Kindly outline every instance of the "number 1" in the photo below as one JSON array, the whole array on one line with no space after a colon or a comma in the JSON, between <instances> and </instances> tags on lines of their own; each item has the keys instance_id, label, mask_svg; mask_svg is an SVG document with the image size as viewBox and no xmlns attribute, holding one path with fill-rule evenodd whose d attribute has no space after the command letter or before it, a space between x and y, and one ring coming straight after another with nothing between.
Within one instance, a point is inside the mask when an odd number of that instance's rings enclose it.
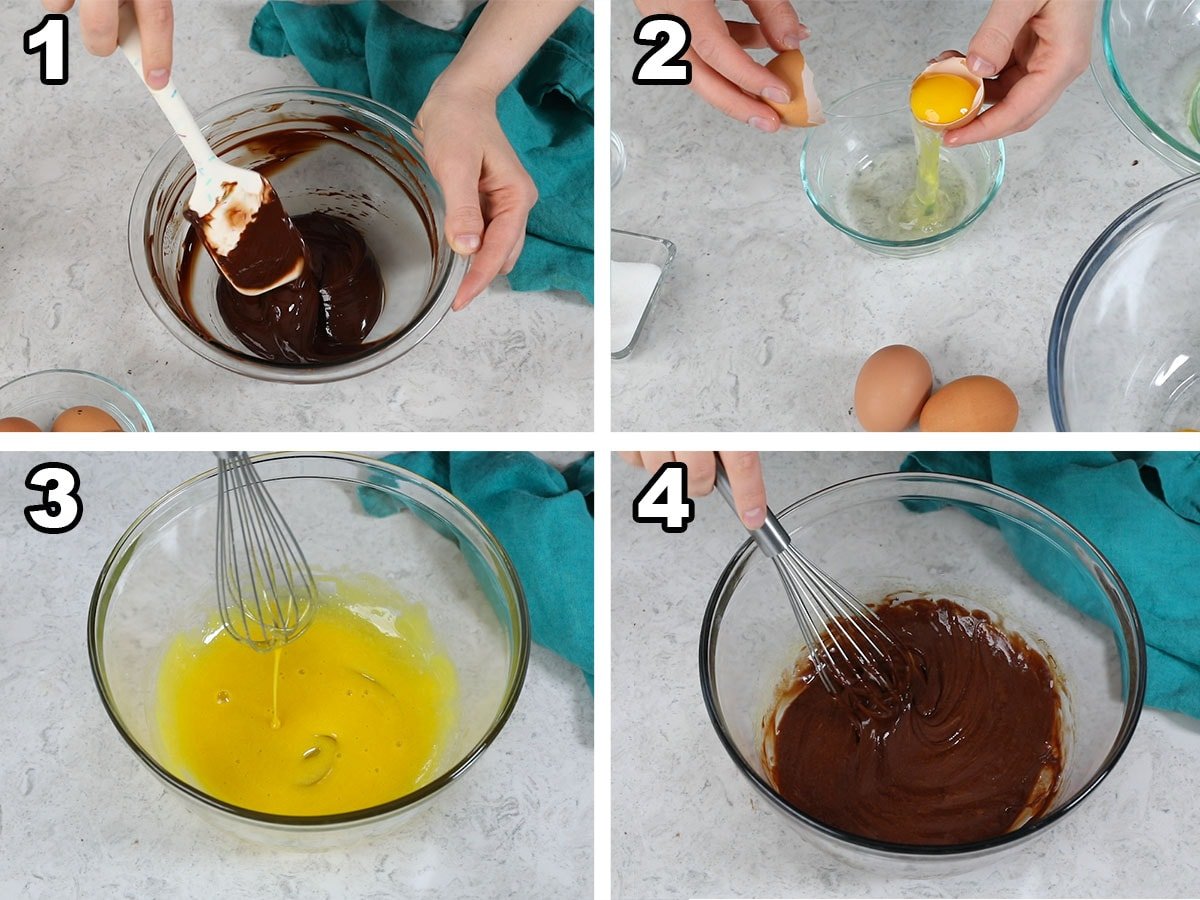
<instances>
[{"instance_id":1,"label":"number 1","mask_svg":"<svg viewBox=\"0 0 1200 900\"><path fill-rule=\"evenodd\" d=\"M38 25L24 33L24 52L27 54L40 53L40 80L44 85L59 85L66 84L68 79L68 71L66 45L67 17L63 14L47 14Z\"/></svg>"}]
</instances>

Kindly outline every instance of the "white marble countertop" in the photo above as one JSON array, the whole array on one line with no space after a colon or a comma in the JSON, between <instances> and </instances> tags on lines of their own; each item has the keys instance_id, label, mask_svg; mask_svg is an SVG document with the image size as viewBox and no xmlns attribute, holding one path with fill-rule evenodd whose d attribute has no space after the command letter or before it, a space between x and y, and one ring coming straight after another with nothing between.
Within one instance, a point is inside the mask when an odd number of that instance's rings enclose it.
<instances>
[{"instance_id":1,"label":"white marble countertop","mask_svg":"<svg viewBox=\"0 0 1200 900\"><path fill-rule=\"evenodd\" d=\"M328 385L300 386L267 383L230 373L200 358L177 341L154 316L136 286L127 252L127 216L134 188L150 157L171 133L168 124L122 58L96 59L82 48L75 13L70 22L69 84L48 88L37 81L37 58L21 53L20 33L36 25L43 13L36 0L0 4L0 31L9 41L0 63L7 126L0 131L0 179L5 187L5 213L0 224L0 308L5 323L0 338L0 384L28 372L51 368L79 368L105 375L130 389L143 403L158 429L193 431L350 431L590 430L593 419L593 313L577 294L518 294L501 279L462 313L451 313L420 345L396 362L361 377ZM246 46L258 0L176 3L175 76L197 112L225 99L259 88L313 83L297 59L261 58ZM424 0L442 19L456 8Z\"/></svg>"},{"instance_id":2,"label":"white marble countertop","mask_svg":"<svg viewBox=\"0 0 1200 900\"><path fill-rule=\"evenodd\" d=\"M208 454L53 454L52 459L73 465L83 480L84 521L61 537L39 534L26 524L21 510L36 498L22 486L27 471L47 455L7 453L0 460L0 542L6 561L0 655L0 897L60 898L78 896L135 897L543 897L590 896L593 871L593 710L591 696L578 669L535 644L521 698L501 734L454 789L384 834L335 851L285 852L248 843L217 829L187 806L137 760L108 721L91 678L85 640L87 612L94 581L111 548L132 519L167 489L212 465Z\"/></svg>"},{"instance_id":3,"label":"white marble countertop","mask_svg":"<svg viewBox=\"0 0 1200 900\"><path fill-rule=\"evenodd\" d=\"M916 260L896 260L867 252L821 219L805 196L798 171L804 131L763 134L725 117L682 86L634 86L629 78L635 59L646 51L630 38L638 15L631 2L614 3L612 124L628 148L628 170L613 194L612 227L666 237L679 245L674 267L631 357L612 362L613 428L620 430L804 431L857 429L850 410L857 369L874 350L889 343L910 343L925 352L941 382L969 374L991 374L1012 386L1023 408L1019 429L1052 430L1047 393L1046 360L1050 323L1066 278L1089 244L1125 208L1178 176L1129 134L1104 103L1091 72L1076 81L1048 116L1030 131L1006 140L1007 174L998 199L962 239L939 253ZM964 49L986 11L987 1L794 0L801 17L814 34L804 45L822 99L828 103L860 86L888 78L910 77L943 48ZM729 18L748 18L743 4L721 2Z\"/></svg>"},{"instance_id":4,"label":"white marble countertop","mask_svg":"<svg viewBox=\"0 0 1200 900\"><path fill-rule=\"evenodd\" d=\"M719 498L697 499L697 517L684 535L667 535L655 526L633 524L627 511L646 476L613 459L613 610L612 859L613 897L753 896L944 897L995 896L1054 897L1061 896L1194 897L1200 884L1200 866L1190 840L1200 829L1200 721L1145 708L1130 746L1108 778L1079 807L1035 840L971 872L946 878L920 880L887 878L841 864L787 826L734 766L709 723L698 684L697 649L704 608L723 568L745 535ZM856 476L897 469L901 454L800 453L765 456L767 484L780 507L829 484Z\"/></svg>"}]
</instances>

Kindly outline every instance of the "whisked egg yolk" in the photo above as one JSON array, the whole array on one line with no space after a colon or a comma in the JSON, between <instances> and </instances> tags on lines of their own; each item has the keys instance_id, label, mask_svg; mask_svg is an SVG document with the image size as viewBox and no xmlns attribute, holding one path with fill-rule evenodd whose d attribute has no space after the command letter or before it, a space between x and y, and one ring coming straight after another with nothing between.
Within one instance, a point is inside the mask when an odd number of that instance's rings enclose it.
<instances>
[{"instance_id":1,"label":"whisked egg yolk","mask_svg":"<svg viewBox=\"0 0 1200 900\"><path fill-rule=\"evenodd\" d=\"M457 686L454 666L439 644L423 608L413 603L383 620L358 614L368 600L343 582L336 602L319 606L307 631L285 646L264 654L237 642L218 626L203 635L178 635L167 651L158 676L158 723L166 766L185 780L236 806L279 815L320 815L364 809L402 797L435 777L456 719Z\"/></svg>"},{"instance_id":2,"label":"whisked egg yolk","mask_svg":"<svg viewBox=\"0 0 1200 900\"><path fill-rule=\"evenodd\" d=\"M975 99L977 88L973 83L959 76L946 73L932 73L918 78L913 84L910 96L911 111L918 120L932 124L948 124L961 118L969 112Z\"/></svg>"}]
</instances>

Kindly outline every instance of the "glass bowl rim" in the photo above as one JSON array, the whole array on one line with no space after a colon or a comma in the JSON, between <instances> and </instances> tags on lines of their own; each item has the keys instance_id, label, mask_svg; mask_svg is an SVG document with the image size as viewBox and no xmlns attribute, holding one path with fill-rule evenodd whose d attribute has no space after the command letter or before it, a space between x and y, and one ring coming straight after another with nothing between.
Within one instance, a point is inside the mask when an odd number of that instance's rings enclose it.
<instances>
[{"instance_id":1,"label":"glass bowl rim","mask_svg":"<svg viewBox=\"0 0 1200 900\"><path fill-rule=\"evenodd\" d=\"M1105 60L1104 68L1113 82L1129 110L1133 112L1137 119L1150 133L1157 140L1195 166L1200 166L1200 153L1180 143L1173 135L1161 128L1155 120L1146 113L1129 88L1118 66L1112 44L1110 25L1114 0L1105 0L1099 15L1101 39L1098 43ZM1140 138L1129 126L1111 100L1096 70L1099 66L1093 65L1093 72L1101 83L1102 93L1116 116L1134 136ZM1181 171L1195 171L1177 160L1164 155L1159 148L1141 142L1175 168Z\"/></svg>"},{"instance_id":2,"label":"glass bowl rim","mask_svg":"<svg viewBox=\"0 0 1200 900\"><path fill-rule=\"evenodd\" d=\"M997 160L995 175L986 194L973 211L954 227L934 235L903 241L897 241L874 237L865 234L840 221L817 197L808 174L808 155L811 142L822 126L815 126L805 138L800 157L800 176L806 195L819 215L838 230L860 243L885 249L908 250L931 246L944 242L958 235L975 221L989 208L1002 186L1006 169L1006 154L1003 139L988 141L983 144L995 144ZM894 78L863 85L837 98L829 104L826 114L830 121L838 119L864 119L893 114L902 110L849 116L830 112L839 104L862 92L885 87L909 85L909 79Z\"/></svg>"},{"instance_id":3,"label":"glass bowl rim","mask_svg":"<svg viewBox=\"0 0 1200 900\"><path fill-rule=\"evenodd\" d=\"M480 531L512 585L516 616L512 624L516 636L506 693L486 733L447 771L427 784L396 799L372 807L340 813L307 816L274 814L245 808L221 800L169 773L124 727L107 690L101 670L96 630L102 591L116 562L150 516L217 474L215 467L193 476L159 497L137 516L119 538L102 567L92 592L87 621L88 664L103 707L119 735L148 769L183 794L216 811L250 823L307 831L372 822L418 805L459 779L495 740L509 720L523 688L530 654L530 619L522 583L506 550L486 524L453 494L414 472L372 457L344 452L280 452L252 455L255 463L283 460L310 459L331 460L379 470L388 475L419 486L444 501ZM335 480L326 476L286 476Z\"/></svg>"},{"instance_id":4,"label":"glass bowl rim","mask_svg":"<svg viewBox=\"0 0 1200 900\"><path fill-rule=\"evenodd\" d=\"M1155 212L1159 204L1174 194L1200 184L1200 173L1185 176L1154 191L1137 201L1121 213L1096 237L1083 254L1066 281L1053 317L1049 336L1047 358L1047 386L1053 421L1057 432L1071 431L1068 415L1064 380L1065 358L1073 320L1094 278L1096 271L1124 241L1129 228Z\"/></svg>"},{"instance_id":5,"label":"glass bowl rim","mask_svg":"<svg viewBox=\"0 0 1200 900\"><path fill-rule=\"evenodd\" d=\"M100 374L80 369L64 368L51 368L28 373L16 377L0 385L0 391L28 379L46 375L76 375L101 382L114 389L133 404L147 433L156 431L148 413L138 398L134 396L129 389L109 378Z\"/></svg>"},{"instance_id":6,"label":"glass bowl rim","mask_svg":"<svg viewBox=\"0 0 1200 900\"><path fill-rule=\"evenodd\" d=\"M146 259L142 225L152 213L154 191L175 159L186 154L175 135L164 140L152 154L132 193L127 224L127 251L136 284L151 312L181 345L211 363L236 374L270 382L304 384L330 383L363 375L396 361L421 343L449 312L454 296L446 287L461 278L467 267L467 259L446 245L451 258L444 274L430 289L436 298L423 313L385 345L350 361L325 365L280 366L203 339L184 324L161 297ZM203 131L231 116L246 113L255 106L295 99L325 101L351 106L398 138L428 172L428 164L413 121L396 110L372 98L351 92L311 85L283 85L249 91L221 101L195 115ZM446 204L440 185L430 174L434 200ZM410 346L404 338L414 337Z\"/></svg>"},{"instance_id":7,"label":"glass bowl rim","mask_svg":"<svg viewBox=\"0 0 1200 900\"><path fill-rule=\"evenodd\" d=\"M743 542L723 570L711 594L701 626L699 656L701 691L710 722L720 741L737 768L778 810L827 838L842 844L903 858L934 858L961 857L1020 841L1058 821L1091 794L1118 762L1133 736L1143 707L1146 685L1146 651L1144 634L1136 605L1125 584L1106 557L1076 528L1046 507L1010 489L973 478L943 473L919 472L885 472L848 479L823 488L796 501L778 513L780 519L808 503L874 483L946 483L963 486L986 495L995 495L1043 516L1078 541L1094 555L1117 588L1133 634L1130 658L1137 670L1136 683L1132 683L1117 737L1099 768L1066 804L1005 834L975 842L943 845L916 845L887 842L857 835L824 823L800 811L779 795L772 786L745 763L723 726L724 717L716 701L715 680L709 663L716 650L715 638L727 604L721 596L731 576L758 547L750 537Z\"/></svg>"}]
</instances>

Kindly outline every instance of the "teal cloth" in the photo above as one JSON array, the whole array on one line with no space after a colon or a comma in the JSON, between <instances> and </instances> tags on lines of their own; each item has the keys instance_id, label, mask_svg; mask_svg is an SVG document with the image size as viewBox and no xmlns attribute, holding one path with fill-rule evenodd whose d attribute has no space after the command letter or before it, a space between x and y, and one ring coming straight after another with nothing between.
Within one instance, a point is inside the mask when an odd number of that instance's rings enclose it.
<instances>
[{"instance_id":1,"label":"teal cloth","mask_svg":"<svg viewBox=\"0 0 1200 900\"><path fill-rule=\"evenodd\" d=\"M1147 704L1200 717L1200 461L1200 455L1180 452L1115 453L1105 452L919 452L905 458L901 471L926 471L964 475L1012 489L1052 510L1082 532L1112 564L1133 596L1147 641ZM1079 599L1087 594L1072 588L1066 568L1059 563L1057 552L1043 541L1023 539L1016 530L999 523L1016 556L1034 577L1085 612L1112 625L1111 616Z\"/></svg>"},{"instance_id":2,"label":"teal cloth","mask_svg":"<svg viewBox=\"0 0 1200 900\"><path fill-rule=\"evenodd\" d=\"M590 12L577 8L498 98L497 113L503 130L539 190L539 200L530 214L523 253L507 280L518 291L568 290L593 299L594 20ZM375 0L346 4L311 5L271 0L258 12L250 36L250 48L271 58L296 55L318 84L372 97L411 119L416 116L433 82L457 54L482 5L451 31L438 30L411 19Z\"/></svg>"},{"instance_id":3,"label":"teal cloth","mask_svg":"<svg viewBox=\"0 0 1200 900\"><path fill-rule=\"evenodd\" d=\"M532 454L523 452L437 452L401 452L384 457L386 461L428 479L453 494L485 523L508 554L521 581L530 613L532 639L581 668L591 688L594 674L593 642L594 638L594 524L588 501L594 490L594 455L589 455L561 472ZM376 490L364 489L358 494L367 512L378 517L403 512L404 505ZM481 559L466 557L486 590L491 577Z\"/></svg>"}]
</instances>

